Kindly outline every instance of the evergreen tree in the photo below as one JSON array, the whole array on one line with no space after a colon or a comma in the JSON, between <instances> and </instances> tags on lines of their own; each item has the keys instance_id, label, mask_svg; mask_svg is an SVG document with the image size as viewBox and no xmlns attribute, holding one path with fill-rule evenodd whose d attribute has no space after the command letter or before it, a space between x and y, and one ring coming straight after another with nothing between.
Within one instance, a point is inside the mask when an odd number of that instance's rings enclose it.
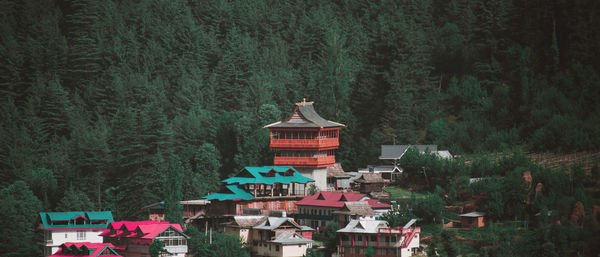
<instances>
[{"instance_id":1,"label":"evergreen tree","mask_svg":"<svg viewBox=\"0 0 600 257\"><path fill-rule=\"evenodd\" d=\"M178 156L172 155L169 161L169 165L167 170L165 173L165 182L163 190L164 194L165 208L165 212L166 220L172 223L179 224L183 223L183 210L181 204L179 203L182 199L182 185L184 177L184 172L183 167L180 160Z\"/></svg>"},{"instance_id":2,"label":"evergreen tree","mask_svg":"<svg viewBox=\"0 0 600 257\"><path fill-rule=\"evenodd\" d=\"M42 204L28 187L26 183L22 181L18 181L4 188L0 192L0 199L3 203L0 208L1 212L5 218L0 222L2 232L7 235L0 243L0 250L3 256L38 256L42 254L42 250L40 245L35 243L29 244L23 244L23 242L37 242L41 240L41 234L36 232L36 228L39 218L39 213L42 209Z\"/></svg>"}]
</instances>

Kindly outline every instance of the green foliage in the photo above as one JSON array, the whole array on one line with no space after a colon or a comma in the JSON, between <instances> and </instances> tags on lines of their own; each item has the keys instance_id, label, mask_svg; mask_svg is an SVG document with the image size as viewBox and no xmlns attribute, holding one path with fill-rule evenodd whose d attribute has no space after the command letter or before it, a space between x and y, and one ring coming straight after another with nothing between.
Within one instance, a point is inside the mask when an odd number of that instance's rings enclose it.
<instances>
[{"instance_id":1,"label":"green foliage","mask_svg":"<svg viewBox=\"0 0 600 257\"><path fill-rule=\"evenodd\" d=\"M414 215L420 218L424 221L428 223L440 223L445 204L443 199L439 196L435 194L428 193L423 199L417 199L414 205Z\"/></svg>"},{"instance_id":2,"label":"green foliage","mask_svg":"<svg viewBox=\"0 0 600 257\"><path fill-rule=\"evenodd\" d=\"M0 243L0 250L3 256L39 256L43 253L40 244L23 244L23 242L38 242L42 239L36 228L39 220L39 213L42 209L42 204L29 188L25 182L18 181L0 191L0 200L4 203L0 206L0 210L4 218L0 221L1 231L7 235Z\"/></svg>"},{"instance_id":3,"label":"green foliage","mask_svg":"<svg viewBox=\"0 0 600 257\"><path fill-rule=\"evenodd\" d=\"M182 206L179 202L181 201L182 197L182 185L184 177L184 172L183 167L180 161L178 156L174 155L170 158L168 169L165 174L165 182L163 190L164 194L165 204L165 219L172 223L179 224L183 223L183 210Z\"/></svg>"},{"instance_id":4,"label":"green foliage","mask_svg":"<svg viewBox=\"0 0 600 257\"><path fill-rule=\"evenodd\" d=\"M365 256L368 257L372 257L374 255L375 251L373 247L371 246L370 246L366 248L365 252Z\"/></svg>"},{"instance_id":5,"label":"green foliage","mask_svg":"<svg viewBox=\"0 0 600 257\"><path fill-rule=\"evenodd\" d=\"M325 228L326 229L324 229L318 233L314 234L315 241L316 240L321 241L325 247L325 251L324 255L329 256L333 253L337 251L338 237L336 231L340 229L339 223L335 222L329 222Z\"/></svg>"},{"instance_id":6,"label":"green foliage","mask_svg":"<svg viewBox=\"0 0 600 257\"><path fill-rule=\"evenodd\" d=\"M382 217L387 222L389 227L395 227L402 226L410 221L411 218L413 218L408 210L405 210L400 208L396 208L396 209L386 212Z\"/></svg>"},{"instance_id":7,"label":"green foliage","mask_svg":"<svg viewBox=\"0 0 600 257\"><path fill-rule=\"evenodd\" d=\"M168 253L168 252L164 247L164 243L160 240L156 240L156 239L152 241L152 243L149 248L150 256L153 257L158 257L164 254Z\"/></svg>"},{"instance_id":8,"label":"green foliage","mask_svg":"<svg viewBox=\"0 0 600 257\"><path fill-rule=\"evenodd\" d=\"M186 234L192 238L188 240L188 253L194 256L204 256L227 257L249 257L250 255L246 248L237 236L230 234L212 233L212 244L211 241L211 236L198 231L192 227L185 230Z\"/></svg>"},{"instance_id":9,"label":"green foliage","mask_svg":"<svg viewBox=\"0 0 600 257\"><path fill-rule=\"evenodd\" d=\"M77 189L71 185L64 193L63 197L57 205L56 210L59 211L80 211L95 210L96 208L94 204L90 199L86 193L81 191Z\"/></svg>"}]
</instances>

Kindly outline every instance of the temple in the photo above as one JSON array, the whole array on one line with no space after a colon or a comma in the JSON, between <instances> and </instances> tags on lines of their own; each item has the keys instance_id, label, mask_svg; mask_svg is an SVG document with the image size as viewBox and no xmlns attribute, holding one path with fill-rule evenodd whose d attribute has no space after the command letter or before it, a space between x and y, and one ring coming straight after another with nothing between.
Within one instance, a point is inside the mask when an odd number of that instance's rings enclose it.
<instances>
[{"instance_id":1,"label":"temple","mask_svg":"<svg viewBox=\"0 0 600 257\"><path fill-rule=\"evenodd\" d=\"M270 147L274 154L274 166L292 166L298 170L302 175L314 179L316 187L322 190L326 190L327 173L326 168L335 165L335 151L339 146L339 131L344 125L339 123L326 120L317 114L313 106L313 102L307 102L304 100L296 104L296 108L290 117L286 120L273 123L265 126L270 131Z\"/></svg>"}]
</instances>

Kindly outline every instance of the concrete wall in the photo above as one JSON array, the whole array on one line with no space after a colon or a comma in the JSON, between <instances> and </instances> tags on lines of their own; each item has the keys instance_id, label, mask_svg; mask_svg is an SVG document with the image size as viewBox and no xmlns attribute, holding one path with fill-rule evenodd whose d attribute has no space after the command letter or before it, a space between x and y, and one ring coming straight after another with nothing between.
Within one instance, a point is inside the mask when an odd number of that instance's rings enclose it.
<instances>
[{"instance_id":1,"label":"concrete wall","mask_svg":"<svg viewBox=\"0 0 600 257\"><path fill-rule=\"evenodd\" d=\"M318 189L320 191L326 191L327 189L327 169L325 168L312 169L306 168L297 168L298 172L302 175L315 180L314 184ZM306 185L310 185L310 182L309 184Z\"/></svg>"},{"instance_id":2,"label":"concrete wall","mask_svg":"<svg viewBox=\"0 0 600 257\"><path fill-rule=\"evenodd\" d=\"M103 238L99 234L103 232L104 228L99 230L56 230L50 231L50 235L47 235L46 239L46 245L48 249L44 251L47 253L52 254L56 252L61 244L68 242L80 242L103 243ZM82 239L78 239L78 232L83 232L84 237ZM47 241L51 239L51 242Z\"/></svg>"}]
</instances>

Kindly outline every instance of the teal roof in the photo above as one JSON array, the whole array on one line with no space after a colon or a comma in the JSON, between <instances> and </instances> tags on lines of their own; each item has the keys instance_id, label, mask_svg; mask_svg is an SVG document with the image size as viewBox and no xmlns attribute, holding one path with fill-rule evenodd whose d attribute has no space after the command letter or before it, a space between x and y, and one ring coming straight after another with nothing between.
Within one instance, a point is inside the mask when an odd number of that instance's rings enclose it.
<instances>
[{"instance_id":1,"label":"teal roof","mask_svg":"<svg viewBox=\"0 0 600 257\"><path fill-rule=\"evenodd\" d=\"M274 166L252 167L248 166L235 176L222 181L228 184L266 184L271 185L277 183L284 184L299 183L304 184L310 182L314 182L314 180L306 177L301 174L291 166Z\"/></svg>"},{"instance_id":2,"label":"teal roof","mask_svg":"<svg viewBox=\"0 0 600 257\"><path fill-rule=\"evenodd\" d=\"M223 192L219 192L208 195L202 198L204 198L210 200L217 200L221 201L230 200L250 200L255 199L253 195L241 189L236 185L226 185L225 188L227 190L223 190Z\"/></svg>"},{"instance_id":3,"label":"teal roof","mask_svg":"<svg viewBox=\"0 0 600 257\"><path fill-rule=\"evenodd\" d=\"M111 211L93 212L76 211L74 212L40 212L40 217L43 223L44 229L70 229L93 228L106 228L110 222L114 221Z\"/></svg>"}]
</instances>

